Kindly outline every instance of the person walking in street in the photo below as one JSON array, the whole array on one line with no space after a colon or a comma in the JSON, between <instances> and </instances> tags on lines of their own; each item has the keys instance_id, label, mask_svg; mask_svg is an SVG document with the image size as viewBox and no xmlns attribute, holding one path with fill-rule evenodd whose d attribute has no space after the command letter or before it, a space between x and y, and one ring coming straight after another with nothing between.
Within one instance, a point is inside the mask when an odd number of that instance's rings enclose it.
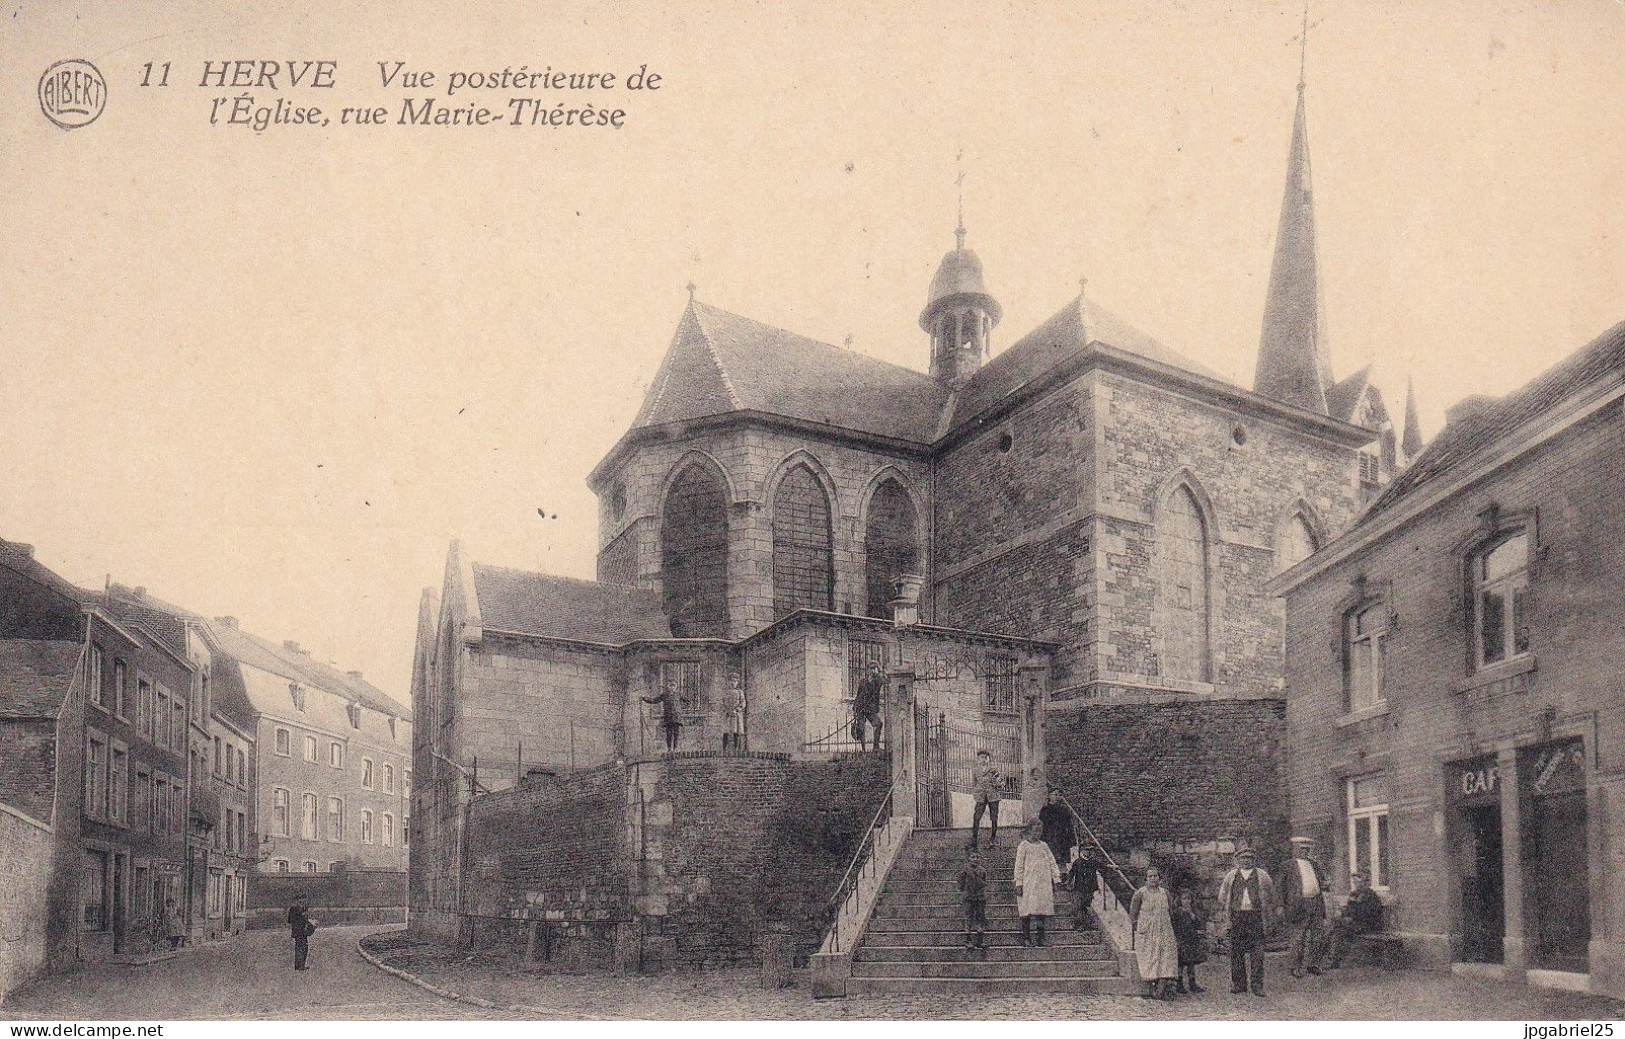
<instances>
[{"instance_id":1,"label":"person walking in street","mask_svg":"<svg viewBox=\"0 0 1625 1039\"><path fill-rule=\"evenodd\" d=\"M852 734L862 749L867 750L866 734L869 728L873 728L875 749L880 750L884 724L881 716L883 691L885 686L885 676L879 663L872 662L854 693L853 706Z\"/></svg>"},{"instance_id":2,"label":"person walking in street","mask_svg":"<svg viewBox=\"0 0 1625 1039\"><path fill-rule=\"evenodd\" d=\"M309 917L307 910L301 901L296 900L289 909L287 917L293 942L294 954L294 970L299 971L307 970L308 948L309 937L315 933L316 925Z\"/></svg>"},{"instance_id":3,"label":"person walking in street","mask_svg":"<svg viewBox=\"0 0 1625 1039\"><path fill-rule=\"evenodd\" d=\"M964 911L965 949L985 949L985 934L987 926L986 905L987 875L978 851L971 849L967 851L967 860L957 876L957 885L962 897Z\"/></svg>"},{"instance_id":4,"label":"person walking in street","mask_svg":"<svg viewBox=\"0 0 1625 1039\"><path fill-rule=\"evenodd\" d=\"M1364 873L1354 872L1350 878L1350 892L1348 900L1332 925L1325 939L1321 953L1325 956L1329 968L1336 969L1340 967L1342 959L1357 936L1381 931L1384 907L1380 897L1368 886Z\"/></svg>"},{"instance_id":5,"label":"person walking in street","mask_svg":"<svg viewBox=\"0 0 1625 1039\"><path fill-rule=\"evenodd\" d=\"M1178 946L1173 927L1171 908L1167 890L1163 887L1160 869L1155 865L1148 867L1145 885L1135 892L1129 907L1132 934L1131 942L1140 976L1147 986L1142 995L1146 998L1171 999L1175 980L1179 978Z\"/></svg>"},{"instance_id":6,"label":"person walking in street","mask_svg":"<svg viewBox=\"0 0 1625 1039\"><path fill-rule=\"evenodd\" d=\"M972 770L973 793L975 801L970 848L977 849L979 828L984 812L988 814L990 821L989 848L996 847L999 805L1003 794L1004 776L992 765L990 752L984 749L976 752L976 763Z\"/></svg>"},{"instance_id":7,"label":"person walking in street","mask_svg":"<svg viewBox=\"0 0 1625 1039\"><path fill-rule=\"evenodd\" d=\"M1315 842L1308 837L1294 837L1291 841L1294 858L1280 884L1285 919L1289 930L1292 976L1301 978L1305 972L1316 975L1322 973L1318 964L1318 955L1324 940L1326 914L1324 869L1312 858Z\"/></svg>"},{"instance_id":8,"label":"person walking in street","mask_svg":"<svg viewBox=\"0 0 1625 1039\"><path fill-rule=\"evenodd\" d=\"M1057 788L1050 788L1047 803L1040 809L1039 818L1042 828L1044 842L1048 844L1058 864L1070 864L1077 841L1072 811L1063 801L1062 792Z\"/></svg>"},{"instance_id":9,"label":"person walking in street","mask_svg":"<svg viewBox=\"0 0 1625 1039\"><path fill-rule=\"evenodd\" d=\"M1196 908L1192 890L1187 887L1180 890L1173 916L1173 927L1178 947L1179 980L1176 986L1177 993L1198 993L1205 990L1197 982L1196 967L1207 960L1205 924Z\"/></svg>"},{"instance_id":10,"label":"person walking in street","mask_svg":"<svg viewBox=\"0 0 1625 1039\"><path fill-rule=\"evenodd\" d=\"M639 697L644 704L659 705L661 709L661 719L660 723L664 736L665 747L668 753L675 753L682 724L677 694L674 687L668 682L655 697Z\"/></svg>"},{"instance_id":11,"label":"person walking in street","mask_svg":"<svg viewBox=\"0 0 1625 1039\"><path fill-rule=\"evenodd\" d=\"M1273 924L1278 910L1274 882L1267 872L1257 865L1255 851L1243 844L1235 852L1235 865L1222 879L1217 893L1222 932L1229 940L1233 994L1244 994L1250 989L1255 996L1264 996L1264 948L1267 931Z\"/></svg>"},{"instance_id":12,"label":"person walking in street","mask_svg":"<svg viewBox=\"0 0 1625 1039\"><path fill-rule=\"evenodd\" d=\"M1049 847L1041 840L1042 825L1035 819L1028 824L1015 856L1014 879L1018 900L1017 907L1021 922L1021 945L1047 946L1045 930L1048 917L1054 915L1054 885L1061 879L1061 872ZM1036 919L1036 940L1032 937Z\"/></svg>"},{"instance_id":13,"label":"person walking in street","mask_svg":"<svg viewBox=\"0 0 1625 1039\"><path fill-rule=\"evenodd\" d=\"M175 899L171 898L166 901L162 916L162 930L171 950L178 950L182 945L187 935L186 923L183 915L180 911Z\"/></svg>"}]
</instances>

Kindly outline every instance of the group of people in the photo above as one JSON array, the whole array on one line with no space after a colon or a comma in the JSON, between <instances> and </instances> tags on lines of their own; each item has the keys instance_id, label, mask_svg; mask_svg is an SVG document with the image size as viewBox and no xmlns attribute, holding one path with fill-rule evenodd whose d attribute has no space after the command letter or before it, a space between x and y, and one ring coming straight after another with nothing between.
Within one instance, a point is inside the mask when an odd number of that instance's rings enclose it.
<instances>
[{"instance_id":1,"label":"group of people","mask_svg":"<svg viewBox=\"0 0 1625 1039\"><path fill-rule=\"evenodd\" d=\"M722 750L745 750L745 699L741 677L734 673L723 693L722 712L723 717ZM639 698L642 702L659 708L659 724L663 737L666 751L671 754L677 752L681 730L684 724L679 691L674 682L667 681L654 696ZM878 726L875 740L878 747Z\"/></svg>"},{"instance_id":2,"label":"group of people","mask_svg":"<svg viewBox=\"0 0 1625 1039\"><path fill-rule=\"evenodd\" d=\"M1257 863L1257 853L1246 844L1236 848L1233 866L1217 886L1217 934L1229 944L1232 994L1264 995L1264 943L1279 921L1287 926L1293 977L1322 974L1322 963L1336 969L1357 936L1381 930L1382 903L1360 872L1352 873L1348 903L1328 921L1326 870L1313 858L1314 840L1293 837L1294 856L1279 883ZM1208 930L1191 886L1170 894L1162 870L1153 864L1128 905L1132 949L1147 998L1169 999L1178 994L1203 992L1195 969L1208 959ZM1084 923L1099 881L1099 865L1077 839L1073 813L1054 789L1037 817L1028 824L1016 852L1014 875L1022 945L1046 945L1045 924L1055 912L1055 887L1064 883L1073 889L1075 914ZM976 805L967 860L957 879L964 906L965 947L972 950L985 949L987 875L979 851L980 820L985 813L991 816L990 846L996 844L998 796L985 759L976 769Z\"/></svg>"}]
</instances>

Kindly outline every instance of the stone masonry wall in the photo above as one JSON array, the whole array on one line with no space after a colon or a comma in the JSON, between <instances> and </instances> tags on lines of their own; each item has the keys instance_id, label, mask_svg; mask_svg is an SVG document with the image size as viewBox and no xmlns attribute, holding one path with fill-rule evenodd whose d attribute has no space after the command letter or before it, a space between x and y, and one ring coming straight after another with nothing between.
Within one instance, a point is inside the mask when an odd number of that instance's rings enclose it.
<instances>
[{"instance_id":1,"label":"stone masonry wall","mask_svg":"<svg viewBox=\"0 0 1625 1039\"><path fill-rule=\"evenodd\" d=\"M47 891L51 881L54 840L52 832L40 823L0 806L0 1003L11 992L45 971L48 951L48 914Z\"/></svg>"},{"instance_id":2,"label":"stone masonry wall","mask_svg":"<svg viewBox=\"0 0 1625 1039\"><path fill-rule=\"evenodd\" d=\"M54 719L0 719L0 761L5 761L5 768L0 770L0 804L9 805L34 818L49 822L53 817L56 779L56 723Z\"/></svg>"}]
</instances>

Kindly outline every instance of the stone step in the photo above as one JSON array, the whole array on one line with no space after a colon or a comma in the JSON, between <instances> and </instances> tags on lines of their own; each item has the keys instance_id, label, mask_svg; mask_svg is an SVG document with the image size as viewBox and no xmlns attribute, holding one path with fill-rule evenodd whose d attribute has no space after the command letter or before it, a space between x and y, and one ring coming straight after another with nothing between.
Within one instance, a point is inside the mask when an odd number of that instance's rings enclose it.
<instances>
[{"instance_id":1,"label":"stone step","mask_svg":"<svg viewBox=\"0 0 1625 1039\"><path fill-rule=\"evenodd\" d=\"M869 961L854 963L852 977L881 978L1022 979L1104 977L1117 976L1116 960L1087 960L1059 959L1032 961L1013 961L988 959L957 962L917 961Z\"/></svg>"},{"instance_id":2,"label":"stone step","mask_svg":"<svg viewBox=\"0 0 1625 1039\"><path fill-rule=\"evenodd\" d=\"M937 921L936 926L957 925L963 922L964 911L961 905L932 905L895 901L883 901L876 905L873 920L913 919L923 921ZM986 918L990 924L1004 923L1014 926L1020 926L1016 902L1004 903L989 903L986 907ZM1046 927L1053 931L1070 930L1077 926L1069 913L1058 913L1047 918Z\"/></svg>"},{"instance_id":3,"label":"stone step","mask_svg":"<svg viewBox=\"0 0 1625 1039\"><path fill-rule=\"evenodd\" d=\"M856 996L875 995L952 994L985 997L1003 995L1036 994L1061 995L1129 995L1139 991L1140 986L1120 977L1076 977L1015 978L892 978L852 977L847 980L847 994Z\"/></svg>"},{"instance_id":4,"label":"stone step","mask_svg":"<svg viewBox=\"0 0 1625 1039\"><path fill-rule=\"evenodd\" d=\"M860 946L854 954L854 962L924 962L928 961L959 962L972 960L1013 962L1064 959L1075 961L1090 960L1107 960L1115 962L1115 955L1102 944L1082 945L1052 945L1044 947L1002 946L990 945L984 949L974 951L966 949L961 943L943 946Z\"/></svg>"},{"instance_id":5,"label":"stone step","mask_svg":"<svg viewBox=\"0 0 1625 1039\"><path fill-rule=\"evenodd\" d=\"M964 930L958 927L950 929L894 928L872 926L865 931L860 947L937 947L963 944ZM1103 942L1097 931L1046 931L1046 940L1053 948L1070 947L1100 946ZM1020 947L1020 933L1018 929L998 928L984 932L985 941L989 946Z\"/></svg>"}]
</instances>

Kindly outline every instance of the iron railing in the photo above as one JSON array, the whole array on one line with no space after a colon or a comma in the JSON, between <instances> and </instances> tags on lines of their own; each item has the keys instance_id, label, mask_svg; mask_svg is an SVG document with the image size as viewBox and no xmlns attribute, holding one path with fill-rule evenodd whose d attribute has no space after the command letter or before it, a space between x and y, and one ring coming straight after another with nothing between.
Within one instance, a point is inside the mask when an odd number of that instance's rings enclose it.
<instances>
[{"instance_id":1,"label":"iron railing","mask_svg":"<svg viewBox=\"0 0 1625 1039\"><path fill-rule=\"evenodd\" d=\"M877 837L890 821L893 804L893 792L889 788L872 818L853 856L841 881L828 901L825 911L831 923L826 946L831 952L843 952L842 929L845 918L844 908L853 891L862 880L875 876L879 868L874 855Z\"/></svg>"},{"instance_id":2,"label":"iron railing","mask_svg":"<svg viewBox=\"0 0 1625 1039\"><path fill-rule=\"evenodd\" d=\"M854 722L848 721L837 725L824 735L802 743L802 751L813 753L848 753L877 752L889 749L889 734L884 728L877 734L870 732L867 741L860 741L854 734Z\"/></svg>"},{"instance_id":3,"label":"iron railing","mask_svg":"<svg viewBox=\"0 0 1625 1039\"><path fill-rule=\"evenodd\" d=\"M1087 838L1100 855L1101 859L1114 876L1106 882L1123 905L1127 905L1131 899L1136 887L1113 858L1093 830L1089 827L1075 807L1064 794L1057 791L1063 804L1069 812L1079 833Z\"/></svg>"}]
</instances>

